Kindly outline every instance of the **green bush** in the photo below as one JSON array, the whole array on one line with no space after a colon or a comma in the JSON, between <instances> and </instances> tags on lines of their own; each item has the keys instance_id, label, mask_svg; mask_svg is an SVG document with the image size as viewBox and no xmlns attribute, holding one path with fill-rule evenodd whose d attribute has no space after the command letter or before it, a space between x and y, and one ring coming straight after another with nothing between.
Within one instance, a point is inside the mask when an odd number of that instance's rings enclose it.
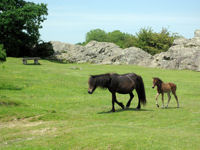
<instances>
[{"instance_id":1,"label":"green bush","mask_svg":"<svg viewBox=\"0 0 200 150\"><path fill-rule=\"evenodd\" d=\"M160 33L152 32L154 31L150 28L142 28L136 35L136 41L134 46L138 47L149 53L153 55L158 53L166 51L172 46L173 42L176 37L176 35L174 34L170 35L169 31L166 30L168 29L163 28Z\"/></svg>"},{"instance_id":2,"label":"green bush","mask_svg":"<svg viewBox=\"0 0 200 150\"><path fill-rule=\"evenodd\" d=\"M6 61L6 53L4 49L3 50L3 46L4 45L0 44L0 62L2 62Z\"/></svg>"}]
</instances>

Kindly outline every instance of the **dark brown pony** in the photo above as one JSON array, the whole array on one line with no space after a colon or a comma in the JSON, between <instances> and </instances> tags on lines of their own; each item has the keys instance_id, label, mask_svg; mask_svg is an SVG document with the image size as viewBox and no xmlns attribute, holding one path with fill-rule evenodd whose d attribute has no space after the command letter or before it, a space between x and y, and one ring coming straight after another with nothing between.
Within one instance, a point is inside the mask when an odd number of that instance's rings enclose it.
<instances>
[{"instance_id":1,"label":"dark brown pony","mask_svg":"<svg viewBox=\"0 0 200 150\"><path fill-rule=\"evenodd\" d=\"M153 80L153 87L152 87L153 89L156 85L157 87L156 103L157 107L159 107L158 102L158 97L161 93L162 95L162 106L164 109L164 93L167 93L168 95L168 102L166 106L167 109L168 106L171 98L170 94L172 91L172 95L173 94L175 98L177 103L177 107L179 107L178 96L177 98L176 91L176 84L172 83L165 83L160 79L156 77L154 77Z\"/></svg>"},{"instance_id":2,"label":"dark brown pony","mask_svg":"<svg viewBox=\"0 0 200 150\"><path fill-rule=\"evenodd\" d=\"M124 108L124 107L123 103L118 102L116 98L116 92L122 94L129 94L130 96L130 98L126 105L127 109L129 107L134 96L132 92L135 88L138 95L139 102L138 103L137 109L139 109L141 108L140 101L144 106L146 103L146 98L144 84L142 79L141 76L131 73L121 75L114 73L107 73L109 74L91 75L88 81L89 86L88 91L89 94L92 94L95 90L98 87L105 88L109 90L112 94L112 111L114 112L115 110L114 103L117 103L123 110Z\"/></svg>"}]
</instances>

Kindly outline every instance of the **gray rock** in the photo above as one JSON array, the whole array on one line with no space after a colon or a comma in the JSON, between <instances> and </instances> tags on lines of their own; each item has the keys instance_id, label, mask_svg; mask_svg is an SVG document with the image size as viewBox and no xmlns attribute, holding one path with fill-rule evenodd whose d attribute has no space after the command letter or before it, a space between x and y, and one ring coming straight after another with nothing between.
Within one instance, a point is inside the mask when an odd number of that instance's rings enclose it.
<instances>
[{"instance_id":1,"label":"gray rock","mask_svg":"<svg viewBox=\"0 0 200 150\"><path fill-rule=\"evenodd\" d=\"M200 30L195 30L194 37L199 37L200 39Z\"/></svg>"},{"instance_id":2,"label":"gray rock","mask_svg":"<svg viewBox=\"0 0 200 150\"><path fill-rule=\"evenodd\" d=\"M182 38L175 39L173 43L173 45L185 45L189 40L185 38L181 37Z\"/></svg>"}]
</instances>

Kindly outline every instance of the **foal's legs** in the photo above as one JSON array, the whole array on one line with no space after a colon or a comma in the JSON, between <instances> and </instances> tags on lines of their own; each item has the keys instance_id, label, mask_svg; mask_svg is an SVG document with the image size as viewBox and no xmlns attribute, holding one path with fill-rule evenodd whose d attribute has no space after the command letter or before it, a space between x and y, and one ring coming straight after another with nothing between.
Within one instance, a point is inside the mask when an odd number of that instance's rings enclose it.
<instances>
[{"instance_id":1,"label":"foal's legs","mask_svg":"<svg viewBox=\"0 0 200 150\"><path fill-rule=\"evenodd\" d=\"M123 110L124 108L124 107L123 103L118 102L116 98L116 93L112 93L112 111L115 112L114 104L115 102L120 106L121 106Z\"/></svg>"},{"instance_id":2,"label":"foal's legs","mask_svg":"<svg viewBox=\"0 0 200 150\"><path fill-rule=\"evenodd\" d=\"M162 93L162 108L164 108L164 93Z\"/></svg>"},{"instance_id":3,"label":"foal's legs","mask_svg":"<svg viewBox=\"0 0 200 150\"><path fill-rule=\"evenodd\" d=\"M168 102L166 106L167 109L171 98L170 93L171 92L166 93L168 94Z\"/></svg>"},{"instance_id":4,"label":"foal's legs","mask_svg":"<svg viewBox=\"0 0 200 150\"><path fill-rule=\"evenodd\" d=\"M159 107L158 103L158 99L159 93L157 93L156 98L156 103L157 107Z\"/></svg>"},{"instance_id":5,"label":"foal's legs","mask_svg":"<svg viewBox=\"0 0 200 150\"><path fill-rule=\"evenodd\" d=\"M126 108L130 108L129 107L134 96L132 92L129 93L130 97L130 98L126 105Z\"/></svg>"},{"instance_id":6,"label":"foal's legs","mask_svg":"<svg viewBox=\"0 0 200 150\"><path fill-rule=\"evenodd\" d=\"M177 104L177 108L179 108L179 104L177 94L176 96L176 91L172 91L173 94L176 100Z\"/></svg>"}]
</instances>

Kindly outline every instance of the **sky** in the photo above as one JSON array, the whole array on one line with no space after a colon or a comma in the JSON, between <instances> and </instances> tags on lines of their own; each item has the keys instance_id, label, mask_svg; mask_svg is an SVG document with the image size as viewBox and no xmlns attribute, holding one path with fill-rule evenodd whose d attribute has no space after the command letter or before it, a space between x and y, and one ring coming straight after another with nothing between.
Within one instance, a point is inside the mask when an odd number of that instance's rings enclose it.
<instances>
[{"instance_id":1,"label":"sky","mask_svg":"<svg viewBox=\"0 0 200 150\"><path fill-rule=\"evenodd\" d=\"M74 44L85 41L86 33L94 29L101 29L107 32L111 32L115 30L119 30L123 32L135 35L142 28L146 28L150 27L156 32L160 32L163 27L168 29L172 33L177 33L187 38L193 38L195 29L200 29L200 0L27 0L36 3L43 3L47 4L48 12L47 20L42 23L43 28L40 29L41 39L47 42L50 41L58 41L70 43Z\"/></svg>"}]
</instances>

